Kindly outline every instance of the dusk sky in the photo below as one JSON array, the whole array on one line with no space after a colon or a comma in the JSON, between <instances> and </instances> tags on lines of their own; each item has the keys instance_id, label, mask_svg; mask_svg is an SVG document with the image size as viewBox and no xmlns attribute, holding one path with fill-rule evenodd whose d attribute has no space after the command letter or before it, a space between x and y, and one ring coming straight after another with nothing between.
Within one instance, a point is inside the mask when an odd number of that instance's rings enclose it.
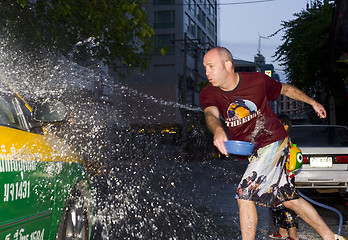
<instances>
[{"instance_id":1,"label":"dusk sky","mask_svg":"<svg viewBox=\"0 0 348 240\"><path fill-rule=\"evenodd\" d=\"M254 62L254 56L258 53L259 43L259 36L266 37L274 33L281 28L281 22L290 20L295 18L292 14L297 13L306 8L306 4L311 0L220 0L219 4L220 14L219 45L226 47L231 51L235 59L240 59ZM281 68L272 56L274 55L278 46L282 44L282 40L283 32L281 31L273 37L266 39L261 38L261 46L260 50L261 54L265 56L266 63L273 64L277 72L281 77L281 81L285 80Z\"/></svg>"}]
</instances>

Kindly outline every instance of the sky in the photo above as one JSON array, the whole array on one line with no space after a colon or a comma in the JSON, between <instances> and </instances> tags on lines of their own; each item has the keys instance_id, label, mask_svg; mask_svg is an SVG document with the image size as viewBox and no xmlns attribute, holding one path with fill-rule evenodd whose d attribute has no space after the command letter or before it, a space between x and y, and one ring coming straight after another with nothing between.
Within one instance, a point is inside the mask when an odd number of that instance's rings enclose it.
<instances>
[{"instance_id":1,"label":"sky","mask_svg":"<svg viewBox=\"0 0 348 240\"><path fill-rule=\"evenodd\" d=\"M281 36L285 33L281 31L274 36L267 39L263 38L268 36L274 33L281 28L282 21L287 21L297 18L292 14L301 12L301 10L306 9L307 2L311 0L220 0L219 8L220 14L219 45L228 48L231 52L234 58L254 62L254 56L258 53L260 36L261 36L260 49L261 54L265 57L266 64L273 64L276 72L280 75L281 81L285 81L285 77L282 71L282 67L275 60L274 55L278 46L282 44Z\"/></svg>"}]
</instances>

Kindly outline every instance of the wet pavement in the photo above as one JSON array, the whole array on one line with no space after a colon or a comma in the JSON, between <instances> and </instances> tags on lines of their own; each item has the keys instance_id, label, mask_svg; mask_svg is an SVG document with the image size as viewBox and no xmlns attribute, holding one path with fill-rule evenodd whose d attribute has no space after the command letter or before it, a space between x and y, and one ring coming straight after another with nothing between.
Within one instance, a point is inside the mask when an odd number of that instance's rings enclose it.
<instances>
[{"instance_id":1,"label":"wet pavement","mask_svg":"<svg viewBox=\"0 0 348 240\"><path fill-rule=\"evenodd\" d=\"M96 223L93 230L93 239L223 239L239 239L240 234L237 202L234 198L236 188L246 166L246 161L240 161L232 159L221 159L201 161L190 161L137 159L139 160L110 162L102 175L97 176L93 180L96 190ZM329 203L340 210L344 217L344 221L342 229L342 235L348 235L348 207L344 203L348 200L338 194L320 194L303 191L315 200L325 204ZM257 239L269 239L268 235L274 230L269 208L258 207L259 222L257 232ZM338 214L318 207L318 210L333 231L338 232ZM308 225L300 220L299 225L299 233L300 239L321 239Z\"/></svg>"},{"instance_id":2,"label":"wet pavement","mask_svg":"<svg viewBox=\"0 0 348 240\"><path fill-rule=\"evenodd\" d=\"M337 193L318 193L313 190L301 190L301 192L311 199L322 204L332 207L338 210L342 215L342 220L341 235L347 237L348 237L348 193L344 195ZM316 208L320 215L325 221L333 232L337 233L339 229L339 215L333 211L313 204L312 205ZM308 240L317 239L321 239L317 233L304 222L299 218L299 233L300 239Z\"/></svg>"}]
</instances>

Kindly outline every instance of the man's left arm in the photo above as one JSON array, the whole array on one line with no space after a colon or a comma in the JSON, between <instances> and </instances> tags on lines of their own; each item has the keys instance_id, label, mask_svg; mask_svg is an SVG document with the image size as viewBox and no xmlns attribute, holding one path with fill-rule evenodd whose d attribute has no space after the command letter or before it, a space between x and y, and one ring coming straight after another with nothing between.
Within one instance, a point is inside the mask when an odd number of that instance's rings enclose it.
<instances>
[{"instance_id":1,"label":"man's left arm","mask_svg":"<svg viewBox=\"0 0 348 240\"><path fill-rule=\"evenodd\" d=\"M308 96L300 90L297 88L291 85L282 83L282 88L280 93L283 95L284 95L295 100L304 102L312 106L315 111L320 118L325 118L326 116L326 112L324 107L319 103L313 99Z\"/></svg>"}]
</instances>

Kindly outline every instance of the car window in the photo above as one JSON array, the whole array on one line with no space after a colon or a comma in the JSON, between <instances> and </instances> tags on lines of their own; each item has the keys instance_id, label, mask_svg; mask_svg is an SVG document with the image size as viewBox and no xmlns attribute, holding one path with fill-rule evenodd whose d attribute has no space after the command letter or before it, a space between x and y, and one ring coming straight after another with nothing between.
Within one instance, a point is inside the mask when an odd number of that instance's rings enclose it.
<instances>
[{"instance_id":1,"label":"car window","mask_svg":"<svg viewBox=\"0 0 348 240\"><path fill-rule=\"evenodd\" d=\"M333 141L335 146L348 146L348 130L345 128L334 128L333 131Z\"/></svg>"},{"instance_id":2,"label":"car window","mask_svg":"<svg viewBox=\"0 0 348 240\"><path fill-rule=\"evenodd\" d=\"M26 104L27 103L20 99L18 99L18 104L20 107L19 112L23 113L19 115L21 116L21 117L26 126L26 128L30 130L30 132L38 134L43 134L42 125L38 122L33 120L32 118L32 114L31 110L29 110Z\"/></svg>"},{"instance_id":3,"label":"car window","mask_svg":"<svg viewBox=\"0 0 348 240\"><path fill-rule=\"evenodd\" d=\"M16 98L5 95L4 96L0 96L0 125L7 126L19 129L26 130L27 130L27 127L20 115L18 101L17 102Z\"/></svg>"},{"instance_id":4,"label":"car window","mask_svg":"<svg viewBox=\"0 0 348 240\"><path fill-rule=\"evenodd\" d=\"M316 126L308 127L310 126L302 127L295 127L295 126L291 129L290 136L292 142L300 146L317 147L348 147L348 129L343 127L323 126Z\"/></svg>"}]
</instances>

